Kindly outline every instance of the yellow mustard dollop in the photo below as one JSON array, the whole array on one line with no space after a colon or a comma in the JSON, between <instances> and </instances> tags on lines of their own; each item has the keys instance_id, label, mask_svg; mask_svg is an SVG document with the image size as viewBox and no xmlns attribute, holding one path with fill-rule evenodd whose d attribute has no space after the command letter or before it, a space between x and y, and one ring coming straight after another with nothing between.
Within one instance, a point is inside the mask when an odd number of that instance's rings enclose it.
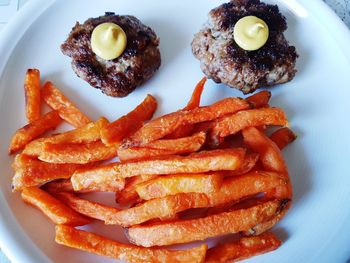
<instances>
[{"instance_id":1,"label":"yellow mustard dollop","mask_svg":"<svg viewBox=\"0 0 350 263\"><path fill-rule=\"evenodd\" d=\"M92 51L98 56L106 60L111 60L116 58L120 56L124 51L126 47L127 42L127 38L125 33L121 27L116 24L112 23L102 23L95 28L92 33L91 38L91 43Z\"/></svg>"},{"instance_id":2,"label":"yellow mustard dollop","mask_svg":"<svg viewBox=\"0 0 350 263\"><path fill-rule=\"evenodd\" d=\"M238 21L235 25L234 30L234 39L237 44L243 49L249 51L253 51L258 49L265 45L268 39L269 35L269 29L266 23L261 19L255 16L245 16Z\"/></svg>"}]
</instances>

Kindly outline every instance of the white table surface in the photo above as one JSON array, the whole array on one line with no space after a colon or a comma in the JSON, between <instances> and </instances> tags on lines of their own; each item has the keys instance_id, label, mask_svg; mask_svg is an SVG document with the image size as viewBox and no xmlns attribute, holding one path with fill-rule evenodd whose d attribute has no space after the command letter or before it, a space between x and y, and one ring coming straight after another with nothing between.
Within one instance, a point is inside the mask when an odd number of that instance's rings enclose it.
<instances>
[{"instance_id":1,"label":"white table surface","mask_svg":"<svg viewBox=\"0 0 350 263\"><path fill-rule=\"evenodd\" d=\"M17 10L23 7L28 0L0 0L0 37L1 35L1 29L5 26L9 19L11 19ZM350 0L322 0L329 5L346 24L350 29ZM4 254L0 250L0 263L10 263Z\"/></svg>"}]
</instances>

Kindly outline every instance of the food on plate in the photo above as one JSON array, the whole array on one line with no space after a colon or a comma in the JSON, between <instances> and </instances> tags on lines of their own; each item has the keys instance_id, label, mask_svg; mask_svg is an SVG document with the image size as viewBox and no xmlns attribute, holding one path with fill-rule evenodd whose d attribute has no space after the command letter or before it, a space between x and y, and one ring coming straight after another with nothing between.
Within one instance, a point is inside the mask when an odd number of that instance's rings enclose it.
<instances>
[{"instance_id":1,"label":"food on plate","mask_svg":"<svg viewBox=\"0 0 350 263\"><path fill-rule=\"evenodd\" d=\"M184 174L176 175L162 176L157 178L140 184L136 187L136 191L141 199L148 200L156 198L160 198L165 196L172 195L179 193L209 193L214 192L219 190L221 186L223 178L223 173L208 173L206 174Z\"/></svg>"},{"instance_id":2,"label":"food on plate","mask_svg":"<svg viewBox=\"0 0 350 263\"><path fill-rule=\"evenodd\" d=\"M281 14L277 6L263 3L258 0L239 0L223 4L210 11L208 21L194 37L192 44L192 51L196 58L200 60L202 70L208 78L212 79L218 83L223 83L231 87L239 89L245 94L250 93L261 87L265 87L287 82L294 78L296 71L295 64L298 56L294 46L290 46L283 33L287 28L286 18ZM262 30L266 30L267 25L269 33L267 41L263 46L256 50L246 50L240 47L241 42L234 37L235 30L249 36L243 38L245 40L254 38L254 43ZM251 26L245 27L241 30L237 30L239 20L251 16L256 17ZM264 23L256 21L256 18L263 21ZM254 45L256 49L260 45Z\"/></svg>"},{"instance_id":3,"label":"food on plate","mask_svg":"<svg viewBox=\"0 0 350 263\"><path fill-rule=\"evenodd\" d=\"M137 185L142 183L153 179L158 177L158 175L139 175L141 176L136 176L128 178L126 178L126 181L125 188L119 192L116 193L116 202L122 205L133 204L137 203L140 199L136 191L136 187Z\"/></svg>"},{"instance_id":4,"label":"food on plate","mask_svg":"<svg viewBox=\"0 0 350 263\"><path fill-rule=\"evenodd\" d=\"M121 27L116 24L106 22L108 23L103 23L96 26L92 32L91 37L91 48L94 53L101 58L105 60L111 60L119 57L124 51L126 47L127 42L127 38L125 32Z\"/></svg>"},{"instance_id":5,"label":"food on plate","mask_svg":"<svg viewBox=\"0 0 350 263\"><path fill-rule=\"evenodd\" d=\"M100 141L91 142L91 143L81 144L58 144L46 143L44 147L42 152L39 154L38 159L46 162L53 163L75 163L82 164L100 161L110 159L117 156L118 145L111 146L107 146Z\"/></svg>"},{"instance_id":6,"label":"food on plate","mask_svg":"<svg viewBox=\"0 0 350 263\"><path fill-rule=\"evenodd\" d=\"M259 236L247 237L243 237L236 241L230 242L232 243L221 244L208 250L206 256L205 263L215 263L234 262L242 260L264 253L275 250L280 246L282 242L273 234L273 233L267 232Z\"/></svg>"},{"instance_id":7,"label":"food on plate","mask_svg":"<svg viewBox=\"0 0 350 263\"><path fill-rule=\"evenodd\" d=\"M252 227L271 218L279 212L279 210L284 203L284 201L274 200L245 209L240 209L200 218L153 224L142 226L133 226L128 229L127 234L130 241L134 244L146 247L171 245L173 244L186 243L194 241L203 240L208 238L231 233L236 233Z\"/></svg>"},{"instance_id":8,"label":"food on plate","mask_svg":"<svg viewBox=\"0 0 350 263\"><path fill-rule=\"evenodd\" d=\"M125 185L125 179L119 176L119 174L115 172L114 167L114 163L109 165L101 166L89 169L84 169L78 170L71 176L71 180L73 187L75 191L96 191L117 192L123 189Z\"/></svg>"},{"instance_id":9,"label":"food on plate","mask_svg":"<svg viewBox=\"0 0 350 263\"><path fill-rule=\"evenodd\" d=\"M264 46L268 39L269 35L269 29L267 24L261 19L255 16L244 16L235 23L234 29L233 36L236 43L239 47L243 49L248 51L252 51L257 50Z\"/></svg>"},{"instance_id":10,"label":"food on plate","mask_svg":"<svg viewBox=\"0 0 350 263\"><path fill-rule=\"evenodd\" d=\"M297 138L297 136L292 130L287 127L284 127L277 130L273 133L271 134L270 139L280 148L278 149L282 149L292 142Z\"/></svg>"},{"instance_id":11,"label":"food on plate","mask_svg":"<svg viewBox=\"0 0 350 263\"><path fill-rule=\"evenodd\" d=\"M43 87L41 93L42 91L42 97L45 102L53 109L58 111L60 117L72 125L77 128L85 125L92 121L84 114L57 88L50 82L46 82Z\"/></svg>"},{"instance_id":12,"label":"food on plate","mask_svg":"<svg viewBox=\"0 0 350 263\"><path fill-rule=\"evenodd\" d=\"M124 227L128 227L146 222L151 220L158 219L165 220L174 217L177 213L193 208L201 208L208 207L210 204L209 200L206 194L202 193L178 193L180 194L165 196L167 197L153 199L127 209L122 210L114 214L110 217L105 219L105 224L115 224L120 225Z\"/></svg>"},{"instance_id":13,"label":"food on plate","mask_svg":"<svg viewBox=\"0 0 350 263\"><path fill-rule=\"evenodd\" d=\"M40 99L41 101L40 90L41 86L40 85L40 71L37 69L28 69L26 73L25 82L24 80L25 102L26 116L27 118L29 123L30 123L40 118L41 113L41 109L40 105L41 105Z\"/></svg>"},{"instance_id":14,"label":"food on plate","mask_svg":"<svg viewBox=\"0 0 350 263\"><path fill-rule=\"evenodd\" d=\"M118 156L121 161L132 161L146 159L152 157L171 155L189 154L197 151L204 145L206 138L206 132L199 132L187 137L181 137L177 139L163 139L151 142L142 147L137 147L129 148L125 149L121 148L118 149ZM178 135L179 133L175 131Z\"/></svg>"},{"instance_id":15,"label":"food on plate","mask_svg":"<svg viewBox=\"0 0 350 263\"><path fill-rule=\"evenodd\" d=\"M52 194L58 199L65 203L68 206L78 213L88 217L104 221L110 217L112 217L120 211L119 209L112 207L107 206L81 198L72 193L66 192L56 192Z\"/></svg>"},{"instance_id":16,"label":"food on plate","mask_svg":"<svg viewBox=\"0 0 350 263\"><path fill-rule=\"evenodd\" d=\"M122 16L109 12L97 18L90 18L82 24L76 23L65 42L61 45L61 49L64 54L72 58L72 68L78 76L88 82L91 86L101 90L105 95L116 97L125 97L135 89L153 76L160 66L161 62L160 52L158 47L159 43L159 39L153 30L144 24L134 16ZM104 59L94 52L91 47L91 36L95 28L104 23L112 23L118 26L125 32L126 38L126 45L125 49L119 57L109 60ZM107 33L106 41L114 39L113 34L109 38ZM124 35L118 33L118 37Z\"/></svg>"},{"instance_id":17,"label":"food on plate","mask_svg":"<svg viewBox=\"0 0 350 263\"><path fill-rule=\"evenodd\" d=\"M56 144L78 144L91 143L99 140L101 136L100 137L101 128L108 124L108 120L102 116L98 121L89 123L82 127L69 131L47 137L40 138L35 140L28 143L22 153L30 156L37 157L41 154L44 148L47 143Z\"/></svg>"},{"instance_id":18,"label":"food on plate","mask_svg":"<svg viewBox=\"0 0 350 263\"><path fill-rule=\"evenodd\" d=\"M91 182L95 180L100 180L104 177L115 178L126 178L139 175L152 174L157 174L161 175L168 174L195 173L202 173L211 171L228 170L233 170L238 169L245 155L245 149L241 148L235 148L237 149L214 150L195 153L188 156L177 156L179 155L161 157L157 159L144 160L133 162L120 163L118 162L100 166L93 169L88 169L75 172L71 179L73 183L81 180L85 180ZM100 173L100 177L96 175Z\"/></svg>"},{"instance_id":19,"label":"food on plate","mask_svg":"<svg viewBox=\"0 0 350 263\"><path fill-rule=\"evenodd\" d=\"M211 139L217 141L225 137L230 135L235 134L245 128L253 126L274 125L279 126L283 126L288 124L287 118L283 110L278 108L262 108L258 109L253 109L241 111L233 115L228 116L221 119L215 122L211 130Z\"/></svg>"},{"instance_id":20,"label":"food on plate","mask_svg":"<svg viewBox=\"0 0 350 263\"><path fill-rule=\"evenodd\" d=\"M208 106L198 107L191 110L182 110L168 114L152 120L143 126L129 138L125 140L122 146L124 148L142 146L150 142L160 139L176 130L176 129L185 125L201 123L211 121L222 117L229 114L233 114L241 110L248 109L250 106L248 102L240 98L226 98Z\"/></svg>"},{"instance_id":21,"label":"food on plate","mask_svg":"<svg viewBox=\"0 0 350 263\"><path fill-rule=\"evenodd\" d=\"M15 157L12 167L15 172L15 174L12 180L12 187L14 191L21 190L26 187L35 186L39 186L53 180L70 178L75 171L80 168L86 167L90 167L94 164L66 164L47 163L30 157L22 154L20 154Z\"/></svg>"},{"instance_id":22,"label":"food on plate","mask_svg":"<svg viewBox=\"0 0 350 263\"><path fill-rule=\"evenodd\" d=\"M53 222L58 225L64 225L77 226L89 224L90 220L84 217L73 210L64 204L60 201L56 199L46 192L36 187L31 187L29 188L24 188L21 194L23 200L27 203L39 209Z\"/></svg>"},{"instance_id":23,"label":"food on plate","mask_svg":"<svg viewBox=\"0 0 350 263\"><path fill-rule=\"evenodd\" d=\"M56 242L63 245L93 253L104 256L129 262L133 262L137 263L141 262L158 263L164 262L185 263L203 263L206 255L207 245L202 245L186 250L170 250L163 248L144 248L120 243L89 232L77 229L67 226L56 226Z\"/></svg>"},{"instance_id":24,"label":"food on plate","mask_svg":"<svg viewBox=\"0 0 350 263\"><path fill-rule=\"evenodd\" d=\"M239 260L276 249L282 243L272 234L266 232L280 221L286 214L291 205L292 189L287 167L280 150L297 138L289 128L281 127L268 136L270 126L285 126L289 122L283 110L269 106L271 92L263 91L246 98L228 98L207 106L200 106L200 100L206 79L204 77L196 86L190 100L185 108L150 121L157 106L156 100L150 95L132 111L112 122L101 116L95 123L91 121L65 97L63 93L49 83L45 85L41 94L50 105L61 123L60 114L64 120L77 127L73 130L35 139L41 132L22 143L23 152L16 156L13 163L13 190L22 192L23 200L39 209L56 224L56 243L101 255L132 262L224 262L228 260ZM72 227L88 224L94 220L99 220L108 225L118 225L126 228L127 238L136 245L124 244ZM187 250L169 250L159 246L188 243L231 233L237 233L237 241L221 244L207 251L206 244ZM94 192L109 192L116 197L117 207L95 201ZM45 119L45 114L28 125L34 125L40 122L40 127L50 126L50 119ZM113 160L119 155L120 161Z\"/></svg>"},{"instance_id":25,"label":"food on plate","mask_svg":"<svg viewBox=\"0 0 350 263\"><path fill-rule=\"evenodd\" d=\"M56 128L62 121L57 111L51 111L38 119L32 122L17 130L13 136L9 148L9 154L12 154L20 150L25 147L28 143L48 131Z\"/></svg>"},{"instance_id":26,"label":"food on plate","mask_svg":"<svg viewBox=\"0 0 350 263\"><path fill-rule=\"evenodd\" d=\"M129 135L133 133L141 127L145 121L151 119L154 113L157 108L157 102L155 98L151 95L147 95L147 96L142 103L138 105L135 109L111 123L110 123L102 128L100 133L102 142L107 145L111 145L120 144L122 140Z\"/></svg>"}]
</instances>

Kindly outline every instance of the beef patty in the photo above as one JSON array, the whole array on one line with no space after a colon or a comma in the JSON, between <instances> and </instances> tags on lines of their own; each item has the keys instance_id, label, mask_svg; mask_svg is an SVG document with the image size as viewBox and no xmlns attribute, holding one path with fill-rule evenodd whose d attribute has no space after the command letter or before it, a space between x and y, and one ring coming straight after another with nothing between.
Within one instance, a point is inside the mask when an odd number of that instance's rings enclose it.
<instances>
[{"instance_id":1,"label":"beef patty","mask_svg":"<svg viewBox=\"0 0 350 263\"><path fill-rule=\"evenodd\" d=\"M218 7L210 11L208 20L201 30L195 36L192 42L192 53L201 61L201 68L204 73L218 83L223 83L235 88L242 90L243 93L251 93L260 87L269 86L290 81L296 74L295 63L298 56L295 47L289 45L283 34L287 27L286 19L279 11L278 6L262 3L258 0L234 0ZM233 35L234 27L237 21L242 17L253 15L265 21L269 28L269 37L265 45L261 48L255 51L247 51L239 47L234 40Z\"/></svg>"},{"instance_id":2,"label":"beef patty","mask_svg":"<svg viewBox=\"0 0 350 263\"><path fill-rule=\"evenodd\" d=\"M78 76L86 81L92 86L99 89L108 96L119 97L123 97L132 92L135 88L151 78L160 66L161 62L160 52L158 48L159 43L159 39L153 30L142 23L135 16L120 16L110 12L97 18L90 18L82 24L76 23L65 42L61 45L61 49L64 54L72 58L72 68ZM92 32L96 26L106 22L111 22L117 24L125 31L127 38L127 45L125 50L122 55L115 59L111 60L105 60L97 56L92 50L90 42Z\"/></svg>"}]
</instances>

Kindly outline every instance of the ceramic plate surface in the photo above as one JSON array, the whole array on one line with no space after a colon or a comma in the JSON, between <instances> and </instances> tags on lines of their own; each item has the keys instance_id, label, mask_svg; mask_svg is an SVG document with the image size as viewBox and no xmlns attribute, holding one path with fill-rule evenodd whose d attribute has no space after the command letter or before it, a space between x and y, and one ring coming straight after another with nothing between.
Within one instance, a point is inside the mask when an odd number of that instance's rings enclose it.
<instances>
[{"instance_id":1,"label":"ceramic plate surface","mask_svg":"<svg viewBox=\"0 0 350 263\"><path fill-rule=\"evenodd\" d=\"M74 0L31 0L1 33L0 46L0 227L0 245L13 263L21 262L112 262L111 260L60 246L54 243L54 226L41 213L23 203L19 194L11 192L11 179L13 175L11 168L12 157L7 156L8 143L14 131L26 123L24 111L23 78L27 68L40 68L43 80L51 80L88 115L95 120L102 115L112 120L130 111L150 92L160 101L156 116L182 108L190 96L194 86L202 76L198 62L192 55L190 45L193 36L206 20L208 11L223 2L215 0L170 1L152 0L143 1L131 0L102 0L96 1ZM293 206L286 217L275 227L275 231L284 241L283 245L276 251L254 258L249 262L346 262L350 257L350 213L349 138L350 54L349 50L350 38L348 30L322 1L282 0L269 2L278 4L288 22L287 39L296 46L300 56L297 63L298 73L292 82L270 89L273 95L271 104L285 109L289 117L291 126L298 134L298 139L283 151L289 167L295 194ZM88 18L102 15L106 11L134 15L155 30L161 40L162 66L153 78L126 98L120 99L107 97L77 77L71 69L70 60L60 53L60 46L76 21L84 22ZM206 105L227 96L242 96L239 92L208 81L202 103ZM125 241L122 230L117 227L106 227L95 222L89 229L120 241ZM100 196L112 205L113 195Z\"/></svg>"}]
</instances>

